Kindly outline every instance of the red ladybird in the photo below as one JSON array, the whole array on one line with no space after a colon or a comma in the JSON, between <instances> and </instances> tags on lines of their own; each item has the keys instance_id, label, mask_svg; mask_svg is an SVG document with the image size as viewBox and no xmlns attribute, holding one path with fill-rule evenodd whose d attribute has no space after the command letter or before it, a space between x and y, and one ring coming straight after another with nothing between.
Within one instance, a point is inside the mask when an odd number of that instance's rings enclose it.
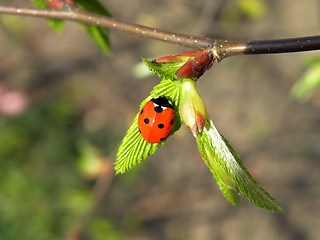
<instances>
[{"instance_id":1,"label":"red ladybird","mask_svg":"<svg viewBox=\"0 0 320 240\"><path fill-rule=\"evenodd\" d=\"M169 102L167 98L162 97L158 97L152 99L144 105L142 109L139 114L138 121L138 125L140 133L144 140L150 143L158 143L162 141L167 138L174 129L175 121L175 114L173 106Z\"/></svg>"}]
</instances>

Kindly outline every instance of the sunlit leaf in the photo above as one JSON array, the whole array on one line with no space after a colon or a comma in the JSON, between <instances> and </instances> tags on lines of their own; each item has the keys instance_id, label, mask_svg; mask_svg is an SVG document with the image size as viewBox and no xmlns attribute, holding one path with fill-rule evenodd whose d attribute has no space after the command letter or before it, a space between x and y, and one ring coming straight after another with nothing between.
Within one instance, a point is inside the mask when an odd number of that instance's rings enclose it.
<instances>
[{"instance_id":1,"label":"sunlit leaf","mask_svg":"<svg viewBox=\"0 0 320 240\"><path fill-rule=\"evenodd\" d=\"M210 123L205 126L204 130L197 135L197 139L198 147L206 163L213 174L226 198L233 204L240 205L240 200L237 196L238 191L242 194L255 205L272 211L283 212L282 208L278 205L272 197L262 188L259 185L252 177L241 161L239 157L228 142L218 131L211 120Z\"/></svg>"},{"instance_id":2,"label":"sunlit leaf","mask_svg":"<svg viewBox=\"0 0 320 240\"><path fill-rule=\"evenodd\" d=\"M110 44L109 37L109 31L108 29L99 27L94 25L90 25L82 24L85 28L89 37L103 52L107 54L111 54ZM106 16L111 16L111 13L97 0L77 0L76 2L77 6L82 9L91 12L99 14Z\"/></svg>"},{"instance_id":3,"label":"sunlit leaf","mask_svg":"<svg viewBox=\"0 0 320 240\"><path fill-rule=\"evenodd\" d=\"M87 25L83 24L85 29L86 29L87 34L94 43L105 53L109 55L111 52L108 34L108 30L92 25Z\"/></svg>"},{"instance_id":4,"label":"sunlit leaf","mask_svg":"<svg viewBox=\"0 0 320 240\"><path fill-rule=\"evenodd\" d=\"M143 58L143 61L151 71L159 76L164 78L173 80L176 79L175 74L179 69L185 62L180 62L162 63L157 63Z\"/></svg>"},{"instance_id":5,"label":"sunlit leaf","mask_svg":"<svg viewBox=\"0 0 320 240\"><path fill-rule=\"evenodd\" d=\"M181 82L179 81L174 81L163 79L159 84L155 86L150 95L143 101L137 114L133 122L122 142L119 148L115 165L115 169L117 173L124 173L142 160L146 158L154 153L158 147L162 146L165 142L165 140L160 143L154 143L154 144L146 142L141 136L138 127L138 116L140 111L145 104L147 102L156 97L161 96L165 97L170 100L173 105L176 112L177 113L177 109L179 109L179 104L180 96L181 88L180 90ZM178 114L176 115L176 120L175 127L171 135L180 128L182 122Z\"/></svg>"},{"instance_id":6,"label":"sunlit leaf","mask_svg":"<svg viewBox=\"0 0 320 240\"><path fill-rule=\"evenodd\" d=\"M101 4L99 0L76 0L76 3L79 7L88 11L103 15L107 16L111 16L111 13Z\"/></svg>"}]
</instances>

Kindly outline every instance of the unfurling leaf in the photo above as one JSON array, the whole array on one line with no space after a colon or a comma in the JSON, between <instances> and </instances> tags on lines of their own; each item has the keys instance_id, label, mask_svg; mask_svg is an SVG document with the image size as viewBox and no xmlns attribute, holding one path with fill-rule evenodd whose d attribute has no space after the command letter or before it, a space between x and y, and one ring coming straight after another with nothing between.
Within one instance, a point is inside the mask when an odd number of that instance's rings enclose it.
<instances>
[{"instance_id":1,"label":"unfurling leaf","mask_svg":"<svg viewBox=\"0 0 320 240\"><path fill-rule=\"evenodd\" d=\"M105 54L110 55L111 53L109 37L109 31L108 29L92 25L81 24L86 29L87 33L90 38ZM111 13L97 0L77 0L76 3L78 7L84 10L95 13L110 17Z\"/></svg>"},{"instance_id":2,"label":"unfurling leaf","mask_svg":"<svg viewBox=\"0 0 320 240\"><path fill-rule=\"evenodd\" d=\"M233 204L240 205L240 199L237 195L239 191L242 194L255 205L276 212L283 212L282 208L278 205L272 197L262 188L259 185L253 178L243 164L238 156L225 138L220 134L211 121L204 127L202 132L198 134L196 139L197 141L199 150L206 163L213 174L226 198Z\"/></svg>"},{"instance_id":3,"label":"unfurling leaf","mask_svg":"<svg viewBox=\"0 0 320 240\"><path fill-rule=\"evenodd\" d=\"M87 25L83 24L86 31L91 40L106 54L108 55L112 53L111 52L108 34L108 29L106 29L92 25Z\"/></svg>"},{"instance_id":4,"label":"unfurling leaf","mask_svg":"<svg viewBox=\"0 0 320 240\"><path fill-rule=\"evenodd\" d=\"M138 127L138 113L135 118L133 123L129 129L120 146L117 154L117 158L115 166L116 173L124 173L142 160L146 158L154 153L158 147L162 146L165 142L165 140L159 143L150 143L144 140L141 136ZM155 86L150 95L142 102L140 107L139 112L145 104L147 102L156 97L162 96L170 100L176 112L178 111L181 91L180 85L181 85L180 81L174 81L163 79L159 84ZM176 114L176 120L175 127L171 135L180 128L182 122L179 116Z\"/></svg>"},{"instance_id":5,"label":"unfurling leaf","mask_svg":"<svg viewBox=\"0 0 320 240\"><path fill-rule=\"evenodd\" d=\"M152 72L165 79L171 80L175 80L176 79L175 74L184 63L185 62L173 62L159 63L154 60L155 61L150 61L146 59L143 58L143 61L145 64Z\"/></svg>"},{"instance_id":6,"label":"unfurling leaf","mask_svg":"<svg viewBox=\"0 0 320 240\"><path fill-rule=\"evenodd\" d=\"M183 121L187 126L194 136L196 137L198 133L202 131L205 124L208 120L207 110L204 102L198 93L195 87L196 83L193 79L185 79L182 84L181 101L179 111L181 117Z\"/></svg>"}]
</instances>

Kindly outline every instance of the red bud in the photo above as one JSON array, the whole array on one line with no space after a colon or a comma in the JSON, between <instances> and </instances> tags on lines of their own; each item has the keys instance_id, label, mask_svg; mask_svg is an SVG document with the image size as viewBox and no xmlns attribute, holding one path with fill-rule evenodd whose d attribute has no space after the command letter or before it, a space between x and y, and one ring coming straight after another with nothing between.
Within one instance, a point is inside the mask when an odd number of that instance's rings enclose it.
<instances>
[{"instance_id":1,"label":"red bud","mask_svg":"<svg viewBox=\"0 0 320 240\"><path fill-rule=\"evenodd\" d=\"M46 0L47 5L51 8L54 8L63 9L66 4L75 4L75 1L73 0Z\"/></svg>"}]
</instances>

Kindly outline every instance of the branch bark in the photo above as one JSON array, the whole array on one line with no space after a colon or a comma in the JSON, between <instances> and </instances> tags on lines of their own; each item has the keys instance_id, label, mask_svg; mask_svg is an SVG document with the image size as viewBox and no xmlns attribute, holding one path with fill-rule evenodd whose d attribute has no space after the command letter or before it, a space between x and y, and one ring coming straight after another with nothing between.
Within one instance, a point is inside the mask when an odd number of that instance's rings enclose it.
<instances>
[{"instance_id":1,"label":"branch bark","mask_svg":"<svg viewBox=\"0 0 320 240\"><path fill-rule=\"evenodd\" d=\"M68 9L60 10L51 9L23 8L0 5L0 14L8 14L22 16L29 16L34 17L59 19L95 25L129 33L142 37L163 41L193 48L200 48L202 47L211 48L215 54L216 61L220 61L225 58L231 56L243 54L261 54L282 53L306 51L320 50L320 35L316 36L286 39L251 41L229 41L225 40L204 38L176 33L154 28L133 24L117 19L81 10L75 7L69 7Z\"/></svg>"}]
</instances>

